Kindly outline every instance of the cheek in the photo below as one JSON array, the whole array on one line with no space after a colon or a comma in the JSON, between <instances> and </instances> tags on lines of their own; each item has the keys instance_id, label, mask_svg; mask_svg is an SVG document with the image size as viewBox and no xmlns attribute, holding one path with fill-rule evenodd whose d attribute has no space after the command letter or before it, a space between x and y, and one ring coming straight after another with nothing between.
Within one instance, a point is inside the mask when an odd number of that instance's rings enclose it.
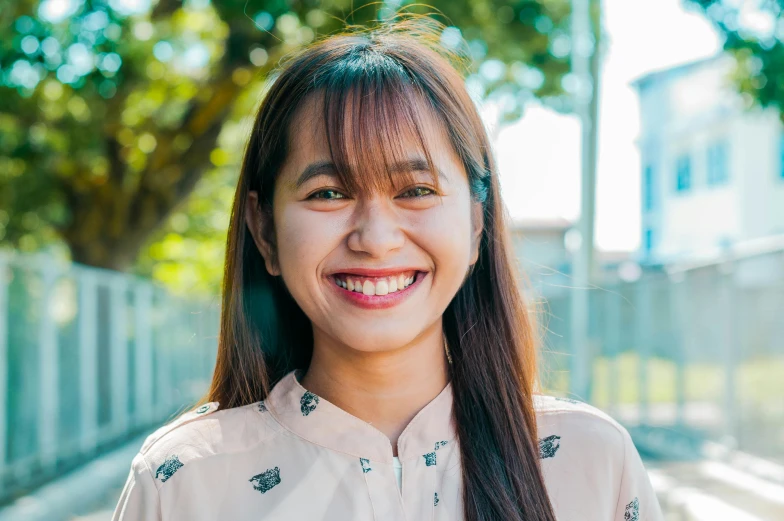
<instances>
[{"instance_id":1,"label":"cheek","mask_svg":"<svg viewBox=\"0 0 784 521\"><path fill-rule=\"evenodd\" d=\"M339 226L331 219L325 219L319 213L305 210L292 205L284 208L275 217L278 248L278 257L281 270L286 284L293 290L293 286L301 286L308 283L317 271L322 262L339 243L340 239L340 233Z\"/></svg>"},{"instance_id":2,"label":"cheek","mask_svg":"<svg viewBox=\"0 0 784 521\"><path fill-rule=\"evenodd\" d=\"M437 205L429 211L416 216L411 223L411 236L419 246L431 256L437 271L447 272L462 277L469 264L471 249L471 230L470 203L460 198L444 199L443 205Z\"/></svg>"}]
</instances>

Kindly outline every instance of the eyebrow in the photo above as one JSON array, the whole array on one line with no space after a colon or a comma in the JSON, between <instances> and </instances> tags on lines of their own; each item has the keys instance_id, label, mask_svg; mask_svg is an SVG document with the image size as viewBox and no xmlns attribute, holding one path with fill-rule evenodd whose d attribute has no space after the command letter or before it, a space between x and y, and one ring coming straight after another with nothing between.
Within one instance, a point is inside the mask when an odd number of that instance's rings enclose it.
<instances>
[{"instance_id":1,"label":"eyebrow","mask_svg":"<svg viewBox=\"0 0 784 521\"><path fill-rule=\"evenodd\" d=\"M336 166L330 161L318 161L307 166L300 175L295 184L295 188L299 188L309 180L314 177L322 175L336 177ZM390 170L393 173L423 171L429 171L429 167L426 160L422 158L414 158L399 162L393 164ZM444 182L448 184L448 179L441 169L435 166L439 178Z\"/></svg>"}]
</instances>

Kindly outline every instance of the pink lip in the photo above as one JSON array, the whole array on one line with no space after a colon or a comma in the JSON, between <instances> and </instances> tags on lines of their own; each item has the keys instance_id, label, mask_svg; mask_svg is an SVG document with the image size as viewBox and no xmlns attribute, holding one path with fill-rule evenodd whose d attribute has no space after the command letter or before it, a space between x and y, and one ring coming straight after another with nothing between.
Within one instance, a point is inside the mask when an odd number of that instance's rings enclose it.
<instances>
[{"instance_id":1,"label":"pink lip","mask_svg":"<svg viewBox=\"0 0 784 521\"><path fill-rule=\"evenodd\" d=\"M391 267L389 268L348 268L330 273L329 275L342 274L371 277L383 277L413 271L423 271L415 267Z\"/></svg>"},{"instance_id":2,"label":"pink lip","mask_svg":"<svg viewBox=\"0 0 784 521\"><path fill-rule=\"evenodd\" d=\"M375 295L372 296L342 288L336 284L332 276L327 277L329 285L350 303L365 309L383 309L395 306L410 296L415 288L417 288L422 281L428 274L428 272L417 271L414 282L403 290L394 292L383 296ZM390 270L353 270L347 273L368 276L383 276L389 274L402 272L399 268L394 272Z\"/></svg>"}]
</instances>

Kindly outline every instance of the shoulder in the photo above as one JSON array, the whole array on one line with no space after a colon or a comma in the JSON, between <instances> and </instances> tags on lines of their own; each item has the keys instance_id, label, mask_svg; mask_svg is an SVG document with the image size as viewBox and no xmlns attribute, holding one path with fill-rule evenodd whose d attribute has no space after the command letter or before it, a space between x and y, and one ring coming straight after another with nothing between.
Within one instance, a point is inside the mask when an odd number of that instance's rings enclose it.
<instances>
[{"instance_id":1,"label":"shoulder","mask_svg":"<svg viewBox=\"0 0 784 521\"><path fill-rule=\"evenodd\" d=\"M282 429L267 411L264 402L257 402L243 406L227 409L219 409L219 402L210 402L187 412L152 432L144 441L134 461L135 465L146 467L159 487L183 466L194 461L221 454L238 453L253 449L273 438Z\"/></svg>"},{"instance_id":2,"label":"shoulder","mask_svg":"<svg viewBox=\"0 0 784 521\"><path fill-rule=\"evenodd\" d=\"M605 519L637 519L655 521L664 520L645 467L627 429L616 420L597 407L580 401L537 394L534 399L543 476L558 518L577 518L586 511L598 513Z\"/></svg>"},{"instance_id":3,"label":"shoulder","mask_svg":"<svg viewBox=\"0 0 784 521\"><path fill-rule=\"evenodd\" d=\"M534 407L538 422L543 425L558 424L584 428L591 428L612 434L620 435L626 430L621 424L607 413L595 406L582 401L543 394L535 394L534 399Z\"/></svg>"},{"instance_id":4,"label":"shoulder","mask_svg":"<svg viewBox=\"0 0 784 521\"><path fill-rule=\"evenodd\" d=\"M591 459L622 462L627 439L629 434L626 428L608 414L597 407L581 401L537 393L534 397L534 404L540 441L540 450L543 458L552 457L559 450L573 458L584 459L590 455Z\"/></svg>"}]
</instances>

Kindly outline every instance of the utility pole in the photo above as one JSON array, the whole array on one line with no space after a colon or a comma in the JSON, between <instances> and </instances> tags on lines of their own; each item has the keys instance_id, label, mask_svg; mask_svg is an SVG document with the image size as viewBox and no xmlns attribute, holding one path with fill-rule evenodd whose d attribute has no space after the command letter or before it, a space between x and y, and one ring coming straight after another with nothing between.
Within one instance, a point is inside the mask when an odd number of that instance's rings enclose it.
<instances>
[{"instance_id":1,"label":"utility pole","mask_svg":"<svg viewBox=\"0 0 784 521\"><path fill-rule=\"evenodd\" d=\"M599 45L601 29L600 16L601 0L572 0L572 50L571 54L572 72L577 78L577 89L574 94L575 108L581 122L581 205L580 218L577 229L580 238L579 247L572 255L571 326L571 356L569 387L570 393L585 401L590 400L592 372L592 355L589 342L589 323L591 315L589 296L595 280L594 271L594 234L596 173L598 142L598 109L600 64Z\"/></svg>"}]
</instances>

